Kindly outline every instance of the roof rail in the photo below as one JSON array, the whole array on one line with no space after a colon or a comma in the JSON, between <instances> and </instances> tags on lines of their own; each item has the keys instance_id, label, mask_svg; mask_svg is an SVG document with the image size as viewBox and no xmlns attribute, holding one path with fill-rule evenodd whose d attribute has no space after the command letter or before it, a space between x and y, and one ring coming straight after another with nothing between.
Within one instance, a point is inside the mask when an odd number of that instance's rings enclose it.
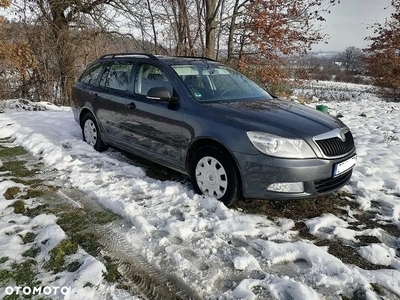
<instances>
[{"instance_id":1,"label":"roof rail","mask_svg":"<svg viewBox=\"0 0 400 300\"><path fill-rule=\"evenodd\" d=\"M216 62L216 60L206 57L198 56L176 56L174 57L188 58L201 59L205 60L212 61Z\"/></svg>"},{"instance_id":2,"label":"roof rail","mask_svg":"<svg viewBox=\"0 0 400 300\"><path fill-rule=\"evenodd\" d=\"M127 52L125 53L118 53L106 54L100 57L99 60L109 58L121 57L130 56L145 56L153 60L157 60L159 59L155 56L151 54L143 53L136 53L132 52L132 53Z\"/></svg>"}]
</instances>

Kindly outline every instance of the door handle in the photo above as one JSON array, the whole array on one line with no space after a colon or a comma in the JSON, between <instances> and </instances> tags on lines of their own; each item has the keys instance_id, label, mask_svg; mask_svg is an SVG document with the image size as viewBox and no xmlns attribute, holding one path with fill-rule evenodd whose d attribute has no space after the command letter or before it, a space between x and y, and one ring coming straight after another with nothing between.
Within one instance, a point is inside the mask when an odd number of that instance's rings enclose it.
<instances>
[{"instance_id":1,"label":"door handle","mask_svg":"<svg viewBox=\"0 0 400 300\"><path fill-rule=\"evenodd\" d=\"M134 110L136 107L135 103L132 102L127 105L127 106L130 110Z\"/></svg>"},{"instance_id":2,"label":"door handle","mask_svg":"<svg viewBox=\"0 0 400 300\"><path fill-rule=\"evenodd\" d=\"M96 100L94 101L98 100L99 97L97 93L93 94L93 100Z\"/></svg>"}]
</instances>

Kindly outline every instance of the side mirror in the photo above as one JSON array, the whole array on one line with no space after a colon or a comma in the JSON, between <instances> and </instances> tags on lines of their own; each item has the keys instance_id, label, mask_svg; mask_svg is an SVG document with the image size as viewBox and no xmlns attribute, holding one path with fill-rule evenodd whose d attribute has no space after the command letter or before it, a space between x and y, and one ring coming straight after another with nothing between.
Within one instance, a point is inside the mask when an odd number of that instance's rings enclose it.
<instances>
[{"instance_id":1,"label":"side mirror","mask_svg":"<svg viewBox=\"0 0 400 300\"><path fill-rule=\"evenodd\" d=\"M146 97L153 100L166 101L173 103L177 103L178 102L178 98L176 97L172 97L169 92L168 88L163 86L159 86L161 87L154 87L149 89L147 93Z\"/></svg>"}]
</instances>

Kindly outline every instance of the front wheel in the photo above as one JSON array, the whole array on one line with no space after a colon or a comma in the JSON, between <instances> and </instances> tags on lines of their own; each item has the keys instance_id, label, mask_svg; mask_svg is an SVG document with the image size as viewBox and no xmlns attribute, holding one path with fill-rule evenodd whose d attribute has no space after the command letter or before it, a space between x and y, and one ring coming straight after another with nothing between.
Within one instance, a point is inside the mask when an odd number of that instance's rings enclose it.
<instances>
[{"instance_id":1,"label":"front wheel","mask_svg":"<svg viewBox=\"0 0 400 300\"><path fill-rule=\"evenodd\" d=\"M87 142L90 145L94 147L94 149L100 152L107 150L108 147L105 145L101 138L101 135L96 121L94 117L91 113L87 113L84 117L82 121L82 132L83 140Z\"/></svg>"},{"instance_id":2,"label":"front wheel","mask_svg":"<svg viewBox=\"0 0 400 300\"><path fill-rule=\"evenodd\" d=\"M199 149L195 152L191 160L190 169L190 177L196 193L212 196L223 202L227 206L233 205L241 196L241 191L239 178L232 161L231 161L226 153L215 147L207 146Z\"/></svg>"}]
</instances>

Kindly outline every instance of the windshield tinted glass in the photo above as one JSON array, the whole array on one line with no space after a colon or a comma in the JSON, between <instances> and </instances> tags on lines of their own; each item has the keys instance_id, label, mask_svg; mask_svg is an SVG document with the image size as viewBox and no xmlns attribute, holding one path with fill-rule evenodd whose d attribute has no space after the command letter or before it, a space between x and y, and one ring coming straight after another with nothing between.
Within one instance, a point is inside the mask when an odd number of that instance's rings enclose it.
<instances>
[{"instance_id":1,"label":"windshield tinted glass","mask_svg":"<svg viewBox=\"0 0 400 300\"><path fill-rule=\"evenodd\" d=\"M196 64L174 65L172 67L182 80L185 85L196 99L201 102L214 101L227 101L250 100L273 99L270 95L257 85L246 77L230 68L224 66L212 65L205 63L194 63Z\"/></svg>"}]
</instances>

